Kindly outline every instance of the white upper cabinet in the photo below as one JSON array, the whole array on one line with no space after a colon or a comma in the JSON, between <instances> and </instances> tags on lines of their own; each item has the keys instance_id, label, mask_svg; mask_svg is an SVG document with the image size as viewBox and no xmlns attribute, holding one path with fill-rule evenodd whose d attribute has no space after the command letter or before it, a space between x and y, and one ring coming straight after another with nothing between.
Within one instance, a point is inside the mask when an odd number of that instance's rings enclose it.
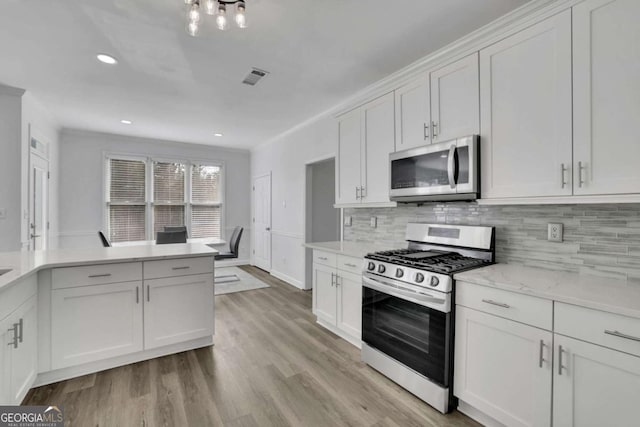
<instances>
[{"instance_id":1,"label":"white upper cabinet","mask_svg":"<svg viewBox=\"0 0 640 427\"><path fill-rule=\"evenodd\" d=\"M363 203L382 203L389 202L389 154L394 152L395 142L394 109L394 93L389 93L367 104L363 108L365 135L365 140L361 173L362 173L362 187L360 196Z\"/></svg>"},{"instance_id":2,"label":"white upper cabinet","mask_svg":"<svg viewBox=\"0 0 640 427\"><path fill-rule=\"evenodd\" d=\"M429 126L430 126L430 105L429 82L427 74L422 74L415 80L395 90L396 118L396 151L400 151L429 144L431 142Z\"/></svg>"},{"instance_id":3,"label":"white upper cabinet","mask_svg":"<svg viewBox=\"0 0 640 427\"><path fill-rule=\"evenodd\" d=\"M336 204L342 204L355 203L359 202L359 198L361 179L360 173L361 149L361 111L357 109L342 116L338 119L338 156Z\"/></svg>"},{"instance_id":4,"label":"white upper cabinet","mask_svg":"<svg viewBox=\"0 0 640 427\"><path fill-rule=\"evenodd\" d=\"M640 50L638 46L640 39L640 0L588 0L573 7L574 109L574 193L578 195L588 195L640 193L640 168L637 163L640 158L640 134L637 129L637 123L640 116Z\"/></svg>"},{"instance_id":5,"label":"white upper cabinet","mask_svg":"<svg viewBox=\"0 0 640 427\"><path fill-rule=\"evenodd\" d=\"M571 195L570 171L572 160L572 113L571 10L566 10L480 51L481 146L482 160L482 198L553 196Z\"/></svg>"},{"instance_id":6,"label":"white upper cabinet","mask_svg":"<svg viewBox=\"0 0 640 427\"><path fill-rule=\"evenodd\" d=\"M389 154L395 150L395 120L394 97L393 93L389 93L343 115L338 118L338 163L336 185L336 205L361 206L396 206L389 199Z\"/></svg>"},{"instance_id":7,"label":"white upper cabinet","mask_svg":"<svg viewBox=\"0 0 640 427\"><path fill-rule=\"evenodd\" d=\"M476 53L450 64L431 73L431 134L433 142L439 142L474 134L479 134L480 123L479 96L479 71L478 54Z\"/></svg>"}]
</instances>

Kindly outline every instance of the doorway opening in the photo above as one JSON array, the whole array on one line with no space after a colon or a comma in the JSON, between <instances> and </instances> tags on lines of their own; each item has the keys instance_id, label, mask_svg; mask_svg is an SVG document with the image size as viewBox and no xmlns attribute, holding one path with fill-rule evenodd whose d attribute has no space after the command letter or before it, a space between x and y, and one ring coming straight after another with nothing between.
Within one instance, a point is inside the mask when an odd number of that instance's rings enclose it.
<instances>
[{"instance_id":1,"label":"doorway opening","mask_svg":"<svg viewBox=\"0 0 640 427\"><path fill-rule=\"evenodd\" d=\"M333 157L306 164L305 236L305 243L313 242L340 241L340 221L341 209L334 208L335 198L335 158ZM311 289L313 278L313 258L311 249L306 249L305 260L305 289Z\"/></svg>"}]
</instances>

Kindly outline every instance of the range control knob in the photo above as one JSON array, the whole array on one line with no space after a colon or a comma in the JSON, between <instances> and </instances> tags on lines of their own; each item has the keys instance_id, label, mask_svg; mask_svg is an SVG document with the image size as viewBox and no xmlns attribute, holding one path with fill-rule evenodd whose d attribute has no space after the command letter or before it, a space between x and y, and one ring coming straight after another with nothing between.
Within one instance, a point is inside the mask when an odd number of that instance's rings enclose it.
<instances>
[{"instance_id":1,"label":"range control knob","mask_svg":"<svg viewBox=\"0 0 640 427\"><path fill-rule=\"evenodd\" d=\"M418 283L422 283L424 280L424 275L421 273L417 273L415 277L415 282Z\"/></svg>"},{"instance_id":2,"label":"range control knob","mask_svg":"<svg viewBox=\"0 0 640 427\"><path fill-rule=\"evenodd\" d=\"M401 268L397 268L395 273L395 277L399 278L403 277L404 273L404 270Z\"/></svg>"},{"instance_id":3,"label":"range control knob","mask_svg":"<svg viewBox=\"0 0 640 427\"><path fill-rule=\"evenodd\" d=\"M370 272L371 271L375 270L375 263L373 262L369 262L367 266L367 268Z\"/></svg>"},{"instance_id":4,"label":"range control knob","mask_svg":"<svg viewBox=\"0 0 640 427\"><path fill-rule=\"evenodd\" d=\"M381 264L378 267L378 273L384 273L386 270L385 266Z\"/></svg>"},{"instance_id":5,"label":"range control knob","mask_svg":"<svg viewBox=\"0 0 640 427\"><path fill-rule=\"evenodd\" d=\"M431 276L429 285L432 287L434 287L438 286L439 282L439 281L438 277L434 276Z\"/></svg>"}]
</instances>

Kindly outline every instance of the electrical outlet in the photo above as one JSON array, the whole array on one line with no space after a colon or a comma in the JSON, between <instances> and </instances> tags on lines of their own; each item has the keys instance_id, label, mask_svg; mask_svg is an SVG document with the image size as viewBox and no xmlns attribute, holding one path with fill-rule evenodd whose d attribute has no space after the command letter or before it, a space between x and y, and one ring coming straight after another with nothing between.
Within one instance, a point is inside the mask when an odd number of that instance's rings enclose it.
<instances>
[{"instance_id":1,"label":"electrical outlet","mask_svg":"<svg viewBox=\"0 0 640 427\"><path fill-rule=\"evenodd\" d=\"M562 242L563 240L563 224L561 223L549 223L548 226L548 241L557 242Z\"/></svg>"},{"instance_id":2,"label":"electrical outlet","mask_svg":"<svg viewBox=\"0 0 640 427\"><path fill-rule=\"evenodd\" d=\"M377 228L377 216L376 218L375 216L370 218L370 227L373 228Z\"/></svg>"},{"instance_id":3,"label":"electrical outlet","mask_svg":"<svg viewBox=\"0 0 640 427\"><path fill-rule=\"evenodd\" d=\"M352 216L345 216L344 219L343 225L347 227L351 227L352 225Z\"/></svg>"}]
</instances>

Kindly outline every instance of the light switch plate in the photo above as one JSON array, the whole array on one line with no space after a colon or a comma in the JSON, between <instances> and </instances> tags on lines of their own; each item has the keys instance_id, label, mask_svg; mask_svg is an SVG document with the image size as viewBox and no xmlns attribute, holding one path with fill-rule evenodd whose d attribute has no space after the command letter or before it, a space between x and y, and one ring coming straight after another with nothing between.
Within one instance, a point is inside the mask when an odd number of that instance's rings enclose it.
<instances>
[{"instance_id":1,"label":"light switch plate","mask_svg":"<svg viewBox=\"0 0 640 427\"><path fill-rule=\"evenodd\" d=\"M376 218L375 216L370 218L370 227L373 228L377 228L377 216Z\"/></svg>"},{"instance_id":2,"label":"light switch plate","mask_svg":"<svg viewBox=\"0 0 640 427\"><path fill-rule=\"evenodd\" d=\"M548 241L557 242L562 242L563 240L563 224L561 223L549 223L548 226Z\"/></svg>"},{"instance_id":3,"label":"light switch plate","mask_svg":"<svg viewBox=\"0 0 640 427\"><path fill-rule=\"evenodd\" d=\"M351 227L352 225L352 216L345 216L343 220L343 225L347 227Z\"/></svg>"}]
</instances>

